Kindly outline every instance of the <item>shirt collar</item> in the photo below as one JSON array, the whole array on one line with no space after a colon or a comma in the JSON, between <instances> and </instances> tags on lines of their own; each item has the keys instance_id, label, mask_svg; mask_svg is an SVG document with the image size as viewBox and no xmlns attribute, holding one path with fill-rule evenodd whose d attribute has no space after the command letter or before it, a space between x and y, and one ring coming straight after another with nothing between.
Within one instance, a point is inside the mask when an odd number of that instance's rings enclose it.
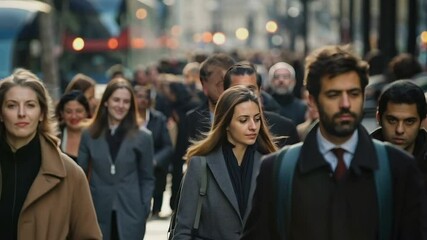
<instances>
[{"instance_id":1,"label":"shirt collar","mask_svg":"<svg viewBox=\"0 0 427 240\"><path fill-rule=\"evenodd\" d=\"M355 130L349 140L340 145L337 145L329 141L321 134L320 127L317 130L317 141L319 146L319 150L322 155L324 155L328 152L334 148L343 148L345 151L354 155L356 147L357 147L358 139L358 129Z\"/></svg>"}]
</instances>

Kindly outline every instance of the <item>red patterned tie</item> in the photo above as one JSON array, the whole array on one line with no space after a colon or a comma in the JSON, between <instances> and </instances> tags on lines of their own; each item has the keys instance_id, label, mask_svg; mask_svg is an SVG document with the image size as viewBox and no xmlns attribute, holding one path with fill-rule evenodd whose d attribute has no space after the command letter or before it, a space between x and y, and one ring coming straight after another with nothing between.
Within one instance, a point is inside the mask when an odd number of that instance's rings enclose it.
<instances>
[{"instance_id":1,"label":"red patterned tie","mask_svg":"<svg viewBox=\"0 0 427 240\"><path fill-rule=\"evenodd\" d=\"M337 181L342 179L345 176L347 169L344 162L343 157L345 150L341 148L335 148L331 150L335 155L336 156L338 161L337 166L334 173L335 178Z\"/></svg>"}]
</instances>

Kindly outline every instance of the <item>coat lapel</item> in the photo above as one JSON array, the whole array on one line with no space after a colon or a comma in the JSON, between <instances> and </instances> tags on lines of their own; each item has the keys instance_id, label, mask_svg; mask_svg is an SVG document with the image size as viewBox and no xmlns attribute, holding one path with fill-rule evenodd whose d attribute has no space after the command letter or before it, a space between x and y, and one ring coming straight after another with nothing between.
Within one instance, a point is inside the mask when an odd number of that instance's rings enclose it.
<instances>
[{"instance_id":1,"label":"coat lapel","mask_svg":"<svg viewBox=\"0 0 427 240\"><path fill-rule=\"evenodd\" d=\"M222 191L233 207L235 211L240 217L241 220L242 218L240 215L237 198L236 198L232 184L229 176L228 171L222 151L222 147L220 147L211 154L207 156L207 163L212 173L215 180Z\"/></svg>"},{"instance_id":2,"label":"coat lapel","mask_svg":"<svg viewBox=\"0 0 427 240\"><path fill-rule=\"evenodd\" d=\"M51 143L48 143L44 137L40 137L41 150L41 154L42 160L40 170L33 183L29 191L23 206L22 211L29 207L31 204L44 195L56 186L60 182L62 178L66 177L66 172L64 164L61 159L58 150L53 147Z\"/></svg>"}]
</instances>

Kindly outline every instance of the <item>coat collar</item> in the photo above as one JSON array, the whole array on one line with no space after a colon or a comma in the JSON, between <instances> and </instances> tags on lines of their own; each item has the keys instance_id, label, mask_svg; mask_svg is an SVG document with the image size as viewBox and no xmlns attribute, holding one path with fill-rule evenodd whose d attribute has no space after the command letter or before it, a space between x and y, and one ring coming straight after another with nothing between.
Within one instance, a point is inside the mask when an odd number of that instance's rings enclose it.
<instances>
[{"instance_id":1,"label":"coat collar","mask_svg":"<svg viewBox=\"0 0 427 240\"><path fill-rule=\"evenodd\" d=\"M360 126L358 128L358 141L353 159L350 167L357 175L361 175L361 168L372 170L372 171L378 169L378 160L376 156L375 151L372 140L364 127ZM330 167L326 161L319 151L318 144L316 136L319 124L316 124L311 130L308 134L302 147L301 152L300 160L298 164L298 167L301 173L307 173L315 169L322 167ZM366 154L371 153L373 154Z\"/></svg>"},{"instance_id":2,"label":"coat collar","mask_svg":"<svg viewBox=\"0 0 427 240\"><path fill-rule=\"evenodd\" d=\"M207 164L212 172L213 176L219 187L222 191L233 207L236 213L240 218L243 225L243 220L247 218L250 211L253 193L254 193L256 184L256 179L261 162L261 155L257 150L254 156L253 171L252 175L250 192L249 197L248 206L243 217L240 213L237 199L235 195L231 180L229 176L227 167L224 158L222 151L222 147L218 147L210 154L206 156Z\"/></svg>"}]
</instances>

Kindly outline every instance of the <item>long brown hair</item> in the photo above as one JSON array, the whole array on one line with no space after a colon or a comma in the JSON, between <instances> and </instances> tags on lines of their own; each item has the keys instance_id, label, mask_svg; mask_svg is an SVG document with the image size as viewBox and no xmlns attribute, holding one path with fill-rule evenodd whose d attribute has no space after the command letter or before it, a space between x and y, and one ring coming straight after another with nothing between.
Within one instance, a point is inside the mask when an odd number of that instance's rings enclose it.
<instances>
[{"instance_id":1,"label":"long brown hair","mask_svg":"<svg viewBox=\"0 0 427 240\"><path fill-rule=\"evenodd\" d=\"M111 80L108 84L102 96L101 100L95 113L92 121L89 126L89 132L93 138L99 138L103 131L108 130L108 111L105 104L114 92L119 89L126 89L130 92L131 96L131 105L129 110L127 114L120 124L124 128L126 133L138 131L138 112L136 108L136 101L134 92L131 85L129 81L121 77L118 77Z\"/></svg>"},{"instance_id":2,"label":"long brown hair","mask_svg":"<svg viewBox=\"0 0 427 240\"><path fill-rule=\"evenodd\" d=\"M261 108L258 96L248 88L240 85L236 85L226 90L220 97L216 106L214 114L214 122L209 132L204 139L194 142L188 149L185 158L188 162L193 156L200 155L206 155L221 145L226 138L226 129L229 125L233 116L236 105L249 101L256 103L260 111L261 117L261 124L259 134L257 139L258 149L261 153L266 154L276 151L277 147L274 142L267 126L266 121Z\"/></svg>"},{"instance_id":3,"label":"long brown hair","mask_svg":"<svg viewBox=\"0 0 427 240\"><path fill-rule=\"evenodd\" d=\"M58 132L58 125L55 117L53 105L51 98L46 88L41 80L35 75L31 72L25 69L19 68L13 72L13 74L0 81L0 106L2 106L5 99L6 93L12 88L16 86L26 87L29 88L35 92L39 103L43 120L39 123L38 128L38 132L56 146L59 144L59 139L57 138ZM0 136L5 136L6 131L5 126L2 121L0 124Z\"/></svg>"}]
</instances>

